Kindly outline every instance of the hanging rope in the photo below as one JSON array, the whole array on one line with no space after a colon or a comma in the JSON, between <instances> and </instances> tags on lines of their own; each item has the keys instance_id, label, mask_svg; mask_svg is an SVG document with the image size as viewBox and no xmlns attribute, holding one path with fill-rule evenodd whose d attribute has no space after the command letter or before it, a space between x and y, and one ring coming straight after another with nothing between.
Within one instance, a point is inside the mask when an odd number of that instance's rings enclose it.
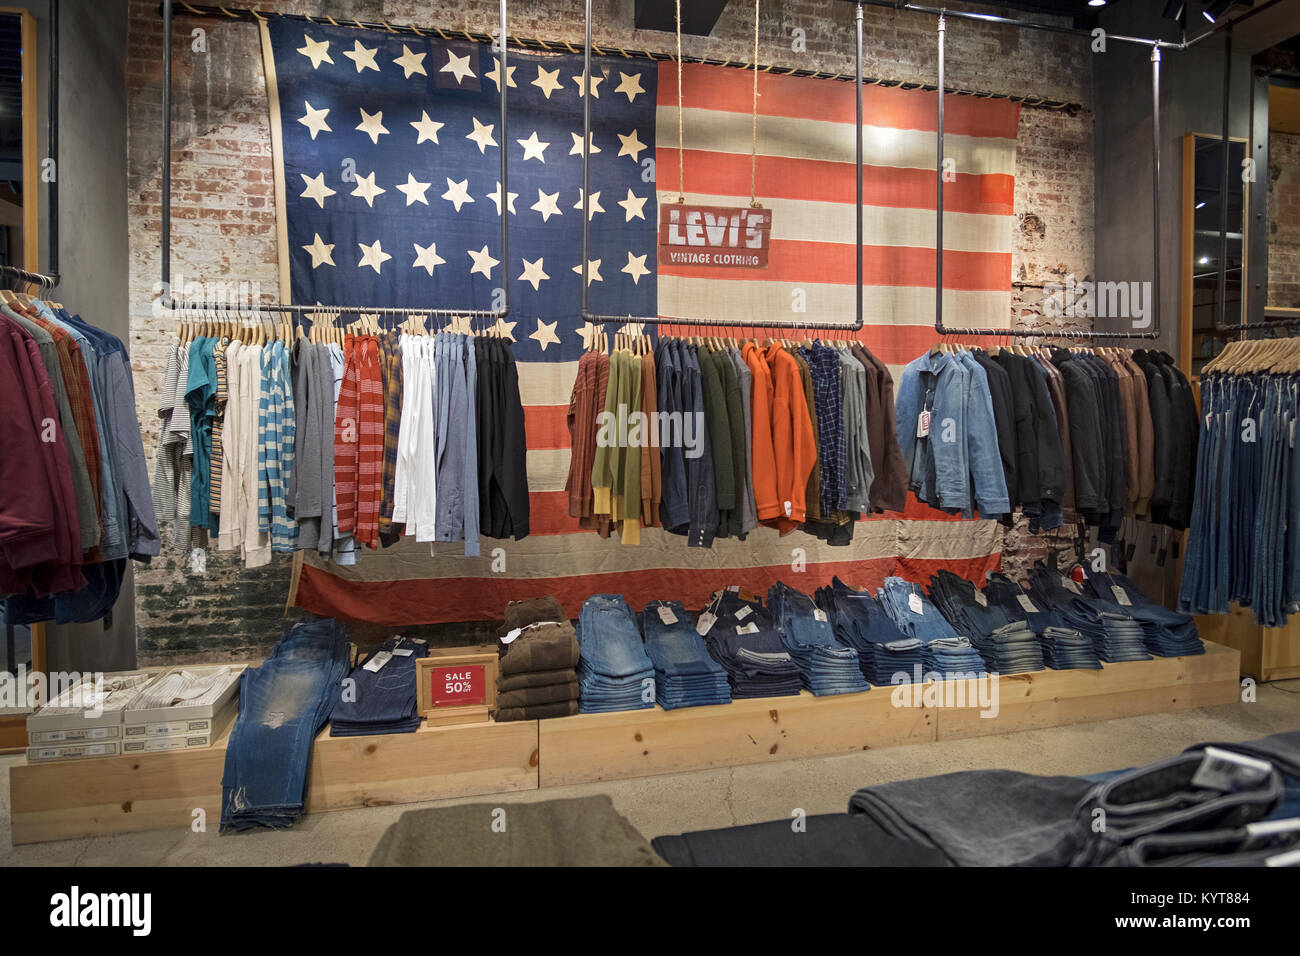
<instances>
[{"instance_id":1,"label":"hanging rope","mask_svg":"<svg viewBox=\"0 0 1300 956\"><path fill-rule=\"evenodd\" d=\"M676 33L678 102L679 174L679 191L678 204L685 204L684 171L684 150L683 101L682 97L683 79L681 37L681 0L676 0Z\"/></svg>"},{"instance_id":2,"label":"hanging rope","mask_svg":"<svg viewBox=\"0 0 1300 956\"><path fill-rule=\"evenodd\" d=\"M754 51L752 60L753 64L753 93L751 143L751 192L750 207L760 207L756 199L756 160L757 138L758 94L759 17L760 0L754 0Z\"/></svg>"}]
</instances>

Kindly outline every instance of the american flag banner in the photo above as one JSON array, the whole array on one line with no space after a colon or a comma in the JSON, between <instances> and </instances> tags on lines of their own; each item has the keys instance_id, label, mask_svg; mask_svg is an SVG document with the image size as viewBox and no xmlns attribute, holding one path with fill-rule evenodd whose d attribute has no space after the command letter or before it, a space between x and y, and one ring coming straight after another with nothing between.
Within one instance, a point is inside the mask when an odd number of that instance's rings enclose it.
<instances>
[{"instance_id":1,"label":"american flag banner","mask_svg":"<svg viewBox=\"0 0 1300 956\"><path fill-rule=\"evenodd\" d=\"M394 625L498 619L507 601L554 593L573 615L592 592L623 593L634 606L666 596L700 607L717 587L736 581L761 591L780 578L808 593L834 576L870 586L895 573L919 581L941 566L976 579L999 565L1003 534L996 522L957 520L910 500L904 514L873 516L859 523L848 547L833 547L801 531L782 537L768 527L700 550L657 528L644 529L636 547L580 530L567 512L568 402L589 329L580 321L583 97L587 91L581 55L509 52L508 131L499 130L499 63L486 44L272 19L262 25L277 175L282 296L299 304L494 309L508 281L512 313L501 327L513 337L526 420L532 534L522 541L483 541L482 557L465 558L456 544L417 545L410 538L343 568L299 552L291 601L312 612ZM589 281L590 309L601 314L663 317L658 332L694 334L673 318L719 318L740 327L854 319L854 95L852 83L759 74L756 199L773 214L770 261L764 270L661 264L656 251L660 204L677 202L681 159L687 201L704 205L746 206L750 201L752 74L729 68L687 64L682 75L684 153L678 154L677 64L593 56ZM864 90L864 226L865 326L857 337L900 376L902 366L934 342L935 93L868 87ZM1010 319L1011 226L1018 105L953 96L946 103L946 137L955 175L945 191L945 315L964 325L1007 327ZM501 261L499 209L509 209L509 261ZM509 187L501 197L500 149L508 150Z\"/></svg>"}]
</instances>

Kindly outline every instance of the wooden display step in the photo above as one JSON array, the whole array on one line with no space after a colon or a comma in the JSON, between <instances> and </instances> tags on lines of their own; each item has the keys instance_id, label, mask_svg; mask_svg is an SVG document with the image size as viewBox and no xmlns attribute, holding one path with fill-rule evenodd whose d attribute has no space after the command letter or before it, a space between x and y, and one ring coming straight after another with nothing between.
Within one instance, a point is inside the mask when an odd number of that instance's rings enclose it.
<instances>
[{"instance_id":1,"label":"wooden display step","mask_svg":"<svg viewBox=\"0 0 1300 956\"><path fill-rule=\"evenodd\" d=\"M221 810L221 782L229 731L213 747L36 764L16 763L10 769L12 842L22 844L119 832L192 826L198 809L203 810L209 832L218 828ZM408 803L538 788L537 721L498 724L490 722L422 729L413 733L356 737L329 737L327 728L315 741L307 790L306 812Z\"/></svg>"},{"instance_id":2,"label":"wooden display step","mask_svg":"<svg viewBox=\"0 0 1300 956\"><path fill-rule=\"evenodd\" d=\"M948 681L898 688L878 687L859 694L817 698L805 692L793 697L743 700L724 705L668 711L655 709L530 721L421 728L417 733L345 738L318 736L311 761L307 812L427 801L862 750L1238 702L1239 651L1206 641L1206 655L1106 665L1099 671L1044 671L998 678L998 717L983 718L973 694L965 707L945 706L960 683ZM10 767L12 841L19 844L140 830L192 826L197 808L205 811L207 828L217 828L227 735L210 748L27 765L22 759ZM896 706L898 695L907 695L908 706Z\"/></svg>"}]
</instances>

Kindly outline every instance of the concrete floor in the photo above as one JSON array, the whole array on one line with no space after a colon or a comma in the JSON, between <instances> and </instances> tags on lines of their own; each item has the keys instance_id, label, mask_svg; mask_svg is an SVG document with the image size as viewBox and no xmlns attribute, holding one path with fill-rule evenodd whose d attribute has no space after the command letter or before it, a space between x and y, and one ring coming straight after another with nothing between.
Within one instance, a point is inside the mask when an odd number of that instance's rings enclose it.
<instances>
[{"instance_id":1,"label":"concrete floor","mask_svg":"<svg viewBox=\"0 0 1300 956\"><path fill-rule=\"evenodd\" d=\"M215 825L209 833L169 830L91 838L19 847L8 846L9 798L7 766L17 758L0 756L0 826L5 835L0 851L0 866L29 865L284 865L308 862L341 862L364 866L384 830L406 810L475 802L506 804L603 793L647 837L790 817L796 807L812 814L844 811L854 790L872 784L970 769L1006 768L1042 774L1085 774L1143 764L1172 755L1193 744L1208 741L1241 741L1300 728L1300 679L1260 686L1257 701L1087 724L822 757L491 796L308 815L293 830L218 836Z\"/></svg>"}]
</instances>

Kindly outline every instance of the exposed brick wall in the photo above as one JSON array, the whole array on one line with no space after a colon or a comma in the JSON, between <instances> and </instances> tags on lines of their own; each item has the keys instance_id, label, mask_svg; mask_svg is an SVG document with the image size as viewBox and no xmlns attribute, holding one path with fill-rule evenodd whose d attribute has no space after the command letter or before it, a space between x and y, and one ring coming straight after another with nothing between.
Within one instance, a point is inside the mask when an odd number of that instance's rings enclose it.
<instances>
[{"instance_id":1,"label":"exposed brick wall","mask_svg":"<svg viewBox=\"0 0 1300 956\"><path fill-rule=\"evenodd\" d=\"M1300 135L1270 131L1269 142L1268 197L1268 306L1293 308L1300 307Z\"/></svg>"},{"instance_id":2,"label":"exposed brick wall","mask_svg":"<svg viewBox=\"0 0 1300 956\"><path fill-rule=\"evenodd\" d=\"M266 91L254 25L177 17L174 45L172 277L211 282L253 282L269 299L278 289ZM1076 102L1085 107L1077 115L1022 109L1018 144L1013 280L1032 286L1064 276L1092 277L1092 67L1087 44L1078 38L967 21L948 22L946 76L948 85ZM136 574L140 660L147 662L257 656L269 648L284 625L283 604L289 581L289 561L280 556L268 567L248 572L227 554L209 552L204 575L191 574L188 556L171 551ZM171 328L155 311L160 264L161 23L156 0L132 0L128 65L132 352L147 455L151 461L157 438L156 409ZM824 0L766 0L762 6L759 60L776 65L846 72L853 70L853 6ZM933 84L938 77L934 18L867 8L864 19L864 71L868 76ZM419 0L261 0L255 7L490 32L497 21L497 0L432 4ZM580 0L532 0L512 6L510 33L581 43L584 30ZM752 6L730 3L710 38L683 38L684 53L748 60L752 55ZM596 0L594 40L639 49L670 50L672 34L629 30L634 0ZM1038 555L1048 544L1018 529L1010 534L1008 563ZM1013 295L1013 314L1026 325L1038 324L1040 294L1026 287ZM202 29L207 52L194 52L190 30ZM802 30L806 50L794 52L794 30ZM480 631L435 633L450 640Z\"/></svg>"}]
</instances>

